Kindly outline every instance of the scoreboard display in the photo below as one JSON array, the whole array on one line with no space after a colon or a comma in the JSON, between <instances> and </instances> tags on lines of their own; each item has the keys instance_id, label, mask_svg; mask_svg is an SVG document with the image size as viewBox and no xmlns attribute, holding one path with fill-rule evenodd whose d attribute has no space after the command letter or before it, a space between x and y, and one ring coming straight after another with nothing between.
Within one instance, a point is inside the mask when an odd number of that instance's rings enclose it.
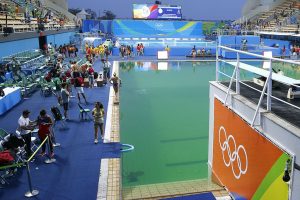
<instances>
[{"instance_id":1,"label":"scoreboard display","mask_svg":"<svg viewBox=\"0 0 300 200\"><path fill-rule=\"evenodd\" d=\"M181 6L166 5L148 4L133 4L133 18L136 19L182 19L182 17Z\"/></svg>"}]
</instances>

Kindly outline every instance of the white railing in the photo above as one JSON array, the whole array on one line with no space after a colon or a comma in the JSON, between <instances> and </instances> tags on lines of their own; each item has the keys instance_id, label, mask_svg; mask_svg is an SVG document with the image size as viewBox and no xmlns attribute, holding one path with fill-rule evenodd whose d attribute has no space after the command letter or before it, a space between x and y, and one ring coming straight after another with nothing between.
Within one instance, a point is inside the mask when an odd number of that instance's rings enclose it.
<instances>
[{"instance_id":1,"label":"white railing","mask_svg":"<svg viewBox=\"0 0 300 200\"><path fill-rule=\"evenodd\" d=\"M267 98L267 112L272 110L271 103L272 105L272 98L294 108L300 111L300 107L285 100L286 99L281 99L272 95L272 80L278 81L282 78L281 83L289 86L292 92L292 88L296 88L297 95L300 95L300 80L296 80L285 76L280 74L281 78L277 74L273 72L272 63L274 61L292 64L300 66L300 62L289 60L280 59L278 58L268 57L252 53L234 49L228 47L222 46L217 46L216 53L216 81L221 83L219 75L222 75L228 78L230 78L230 82L228 88L224 102L225 105L227 105L227 100L229 95L232 94L231 87L235 80L236 87L235 94L240 94L240 86L241 84L249 88L257 91L261 93L251 125L253 128L255 120L258 114L260 114L260 110L263 99L266 94ZM265 76L266 80L261 91L244 82L240 78L240 69L242 69L258 75ZM219 70L220 68L220 62L228 62L219 58L219 54L222 49L227 51L236 52L237 56L236 62L230 62L234 67L232 75L229 75ZM256 70L255 66L247 65L241 62L240 56L242 54L254 57L258 59L262 59L262 61L267 61L270 63L269 69L265 70L260 68ZM289 91L286 91L288 95Z\"/></svg>"}]
</instances>

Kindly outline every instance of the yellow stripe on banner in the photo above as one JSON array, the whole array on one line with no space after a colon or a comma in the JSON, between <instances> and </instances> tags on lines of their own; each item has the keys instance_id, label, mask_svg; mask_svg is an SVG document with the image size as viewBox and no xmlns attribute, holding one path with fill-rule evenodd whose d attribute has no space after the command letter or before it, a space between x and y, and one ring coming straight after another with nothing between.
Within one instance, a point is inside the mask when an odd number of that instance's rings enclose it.
<instances>
[{"instance_id":1,"label":"yellow stripe on banner","mask_svg":"<svg viewBox=\"0 0 300 200\"><path fill-rule=\"evenodd\" d=\"M269 200L274 199L283 200L288 200L288 184L283 181L282 178L284 174L283 172L279 177L276 178L276 179L265 192L262 197L261 200Z\"/></svg>"},{"instance_id":2,"label":"yellow stripe on banner","mask_svg":"<svg viewBox=\"0 0 300 200\"><path fill-rule=\"evenodd\" d=\"M188 29L197 23L195 22L188 22L188 23L179 29L176 30L176 32L180 32L184 31Z\"/></svg>"}]
</instances>

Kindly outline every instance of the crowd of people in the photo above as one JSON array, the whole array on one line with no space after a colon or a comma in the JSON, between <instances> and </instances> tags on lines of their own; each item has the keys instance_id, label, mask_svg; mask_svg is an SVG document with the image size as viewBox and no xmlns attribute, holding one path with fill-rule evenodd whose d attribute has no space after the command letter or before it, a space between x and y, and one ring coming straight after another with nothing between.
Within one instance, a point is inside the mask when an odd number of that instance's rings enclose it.
<instances>
[{"instance_id":1,"label":"crowd of people","mask_svg":"<svg viewBox=\"0 0 300 200\"><path fill-rule=\"evenodd\" d=\"M82 104L81 99L87 106L89 103L84 91L84 86L93 88L96 80L99 74L94 70L93 65L98 57L87 51L86 56L87 62L80 65L74 61L70 61L68 67L64 61L65 57L71 56L68 49L69 45L63 45L57 48L58 53L54 67L44 76L45 81L54 83L55 86L54 93L57 98L58 106L51 107L52 118L45 109L41 109L38 116L34 121L29 118L31 111L27 109L22 112L18 120L18 124L16 132L11 134L4 139L0 140L0 145L3 150L8 150L16 161L21 147L24 147L24 159L30 159L33 153L31 137L36 133L42 143L47 138L47 142L44 142L39 153L39 156L45 156L47 151L46 143L48 147L48 156L51 160L54 156L55 136L53 127L57 120L61 120L68 121L69 117L70 100L75 90L77 94L78 104ZM99 132L102 141L104 138L104 117L105 115L104 106L100 101L96 101L92 110L94 133L94 143L98 144ZM110 64L107 59L103 58L101 59L103 66L103 78L106 83L111 83L113 87L116 97L119 89L120 81L119 77L114 72L111 78ZM48 51L55 49L52 44L48 44ZM62 108L64 114L60 114L60 105ZM62 51L65 47L66 51ZM4 165L1 162L0 165ZM86 81L88 82L86 86Z\"/></svg>"},{"instance_id":2,"label":"crowd of people","mask_svg":"<svg viewBox=\"0 0 300 200\"><path fill-rule=\"evenodd\" d=\"M123 45L125 44L120 45L119 50L119 54L123 59L126 58L131 58L135 56L133 55L139 56L143 56L144 54L144 52L145 48L143 43L138 43L136 46L135 50L133 45ZM135 52L137 53L134 53Z\"/></svg>"},{"instance_id":3,"label":"crowd of people","mask_svg":"<svg viewBox=\"0 0 300 200\"><path fill-rule=\"evenodd\" d=\"M211 50L212 49L199 48L198 50L195 45L194 46L191 51L190 54L190 56L194 57L203 56L203 57L206 56L210 56L212 55Z\"/></svg>"}]
</instances>

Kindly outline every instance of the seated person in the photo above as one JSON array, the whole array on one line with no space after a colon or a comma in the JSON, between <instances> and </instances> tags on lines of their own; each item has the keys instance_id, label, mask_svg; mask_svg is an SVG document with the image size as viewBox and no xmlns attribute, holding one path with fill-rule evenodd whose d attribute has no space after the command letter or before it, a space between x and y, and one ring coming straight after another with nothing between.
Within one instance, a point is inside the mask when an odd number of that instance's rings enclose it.
<instances>
[{"instance_id":1,"label":"seated person","mask_svg":"<svg viewBox=\"0 0 300 200\"><path fill-rule=\"evenodd\" d=\"M5 95L5 93L2 87L0 89L0 97L4 97Z\"/></svg>"},{"instance_id":2,"label":"seated person","mask_svg":"<svg viewBox=\"0 0 300 200\"><path fill-rule=\"evenodd\" d=\"M197 51L197 56L201 55L201 50L199 48Z\"/></svg>"},{"instance_id":3,"label":"seated person","mask_svg":"<svg viewBox=\"0 0 300 200\"><path fill-rule=\"evenodd\" d=\"M196 57L196 50L192 49L191 53L189 54L193 57Z\"/></svg>"},{"instance_id":4,"label":"seated person","mask_svg":"<svg viewBox=\"0 0 300 200\"><path fill-rule=\"evenodd\" d=\"M205 51L206 52L204 48L202 48L201 53L203 55L205 55Z\"/></svg>"},{"instance_id":5,"label":"seated person","mask_svg":"<svg viewBox=\"0 0 300 200\"><path fill-rule=\"evenodd\" d=\"M208 49L206 52L207 55L211 55L211 49Z\"/></svg>"}]
</instances>

